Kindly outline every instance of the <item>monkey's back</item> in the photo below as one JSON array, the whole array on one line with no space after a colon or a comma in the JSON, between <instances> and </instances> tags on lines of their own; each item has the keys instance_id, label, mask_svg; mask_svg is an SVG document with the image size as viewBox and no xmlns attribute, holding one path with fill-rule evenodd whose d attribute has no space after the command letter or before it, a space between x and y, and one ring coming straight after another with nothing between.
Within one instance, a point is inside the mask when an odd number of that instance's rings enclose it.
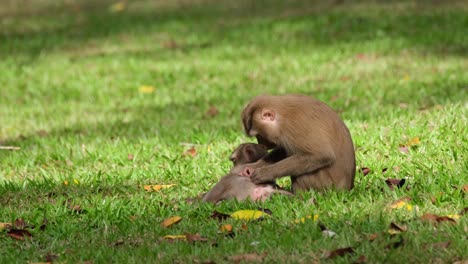
<instances>
[{"instance_id":1,"label":"monkey's back","mask_svg":"<svg viewBox=\"0 0 468 264\"><path fill-rule=\"evenodd\" d=\"M333 181L335 187L339 189L351 189L354 185L355 169L356 165L354 147L350 132L346 125L335 111L329 106L321 101L305 95L286 95L282 96L275 96L275 100L281 101L282 104L286 106L284 110L286 111L285 116L294 116L294 119L284 120L286 122L294 120L295 124L289 124L286 128L296 128L295 135L301 150L306 153L312 149L319 149L325 144L329 144L336 159L334 164L317 176L325 178L330 177Z\"/></svg>"}]
</instances>

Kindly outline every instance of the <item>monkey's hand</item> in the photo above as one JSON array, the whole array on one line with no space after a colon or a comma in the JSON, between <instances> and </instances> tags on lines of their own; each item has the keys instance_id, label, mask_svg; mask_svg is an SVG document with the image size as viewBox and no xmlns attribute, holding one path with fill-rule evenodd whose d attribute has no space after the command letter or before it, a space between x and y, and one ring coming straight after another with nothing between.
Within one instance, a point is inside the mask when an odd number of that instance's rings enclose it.
<instances>
[{"instance_id":1,"label":"monkey's hand","mask_svg":"<svg viewBox=\"0 0 468 264\"><path fill-rule=\"evenodd\" d=\"M255 184L258 184L268 182L274 182L275 178L270 174L266 173L266 172L263 167L254 168L247 166L242 172L242 176L250 177L251 181Z\"/></svg>"}]
</instances>

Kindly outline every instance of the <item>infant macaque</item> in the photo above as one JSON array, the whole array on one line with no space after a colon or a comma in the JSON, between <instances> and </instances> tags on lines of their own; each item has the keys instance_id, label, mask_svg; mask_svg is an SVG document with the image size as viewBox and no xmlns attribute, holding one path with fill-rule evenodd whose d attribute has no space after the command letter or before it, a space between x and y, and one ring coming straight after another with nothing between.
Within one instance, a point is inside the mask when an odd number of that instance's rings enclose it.
<instances>
[{"instance_id":1,"label":"infant macaque","mask_svg":"<svg viewBox=\"0 0 468 264\"><path fill-rule=\"evenodd\" d=\"M258 184L252 183L249 177L241 176L240 173L236 172L236 168L238 169L240 165L256 162L257 161L267 154L267 148L259 144L249 143L245 143L236 148L230 157L230 159L234 165L229 174L220 179L220 181L204 196L203 201L217 203L223 200L231 199L235 198L239 201L250 198L254 201L263 201L275 193L278 193L292 196L293 194L287 191L279 189L279 187L273 182Z\"/></svg>"}]
</instances>

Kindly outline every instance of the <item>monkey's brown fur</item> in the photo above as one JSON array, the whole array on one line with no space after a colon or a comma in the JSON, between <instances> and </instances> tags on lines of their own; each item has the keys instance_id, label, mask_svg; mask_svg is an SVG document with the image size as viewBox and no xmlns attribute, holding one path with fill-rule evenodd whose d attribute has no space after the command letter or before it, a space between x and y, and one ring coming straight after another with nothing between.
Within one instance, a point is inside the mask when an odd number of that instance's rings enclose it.
<instances>
[{"instance_id":1,"label":"monkey's brown fur","mask_svg":"<svg viewBox=\"0 0 468 264\"><path fill-rule=\"evenodd\" d=\"M242 113L242 122L247 135L257 137L258 142L274 150L256 163L242 166L241 174L250 178L255 184L274 181L279 177L291 176L293 192L312 189L319 190L330 188L349 190L354 187L355 167L355 156L353 143L348 129L336 112L323 102L304 95L293 95L275 96L265 95L256 97L245 107Z\"/></svg>"}]
</instances>

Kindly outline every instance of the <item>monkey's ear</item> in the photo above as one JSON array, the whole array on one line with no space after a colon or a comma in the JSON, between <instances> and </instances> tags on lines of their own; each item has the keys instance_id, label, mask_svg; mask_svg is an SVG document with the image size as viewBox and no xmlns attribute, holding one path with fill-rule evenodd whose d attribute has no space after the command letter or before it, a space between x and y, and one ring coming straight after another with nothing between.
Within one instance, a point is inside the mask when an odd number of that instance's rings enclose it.
<instances>
[{"instance_id":1,"label":"monkey's ear","mask_svg":"<svg viewBox=\"0 0 468 264\"><path fill-rule=\"evenodd\" d=\"M262 120L269 121L274 121L276 116L274 111L269 109L263 109L261 115Z\"/></svg>"},{"instance_id":2,"label":"monkey's ear","mask_svg":"<svg viewBox=\"0 0 468 264\"><path fill-rule=\"evenodd\" d=\"M247 157L248 163L253 162L254 156L255 155L254 151L251 146L247 145L244 150L244 155Z\"/></svg>"}]
</instances>

